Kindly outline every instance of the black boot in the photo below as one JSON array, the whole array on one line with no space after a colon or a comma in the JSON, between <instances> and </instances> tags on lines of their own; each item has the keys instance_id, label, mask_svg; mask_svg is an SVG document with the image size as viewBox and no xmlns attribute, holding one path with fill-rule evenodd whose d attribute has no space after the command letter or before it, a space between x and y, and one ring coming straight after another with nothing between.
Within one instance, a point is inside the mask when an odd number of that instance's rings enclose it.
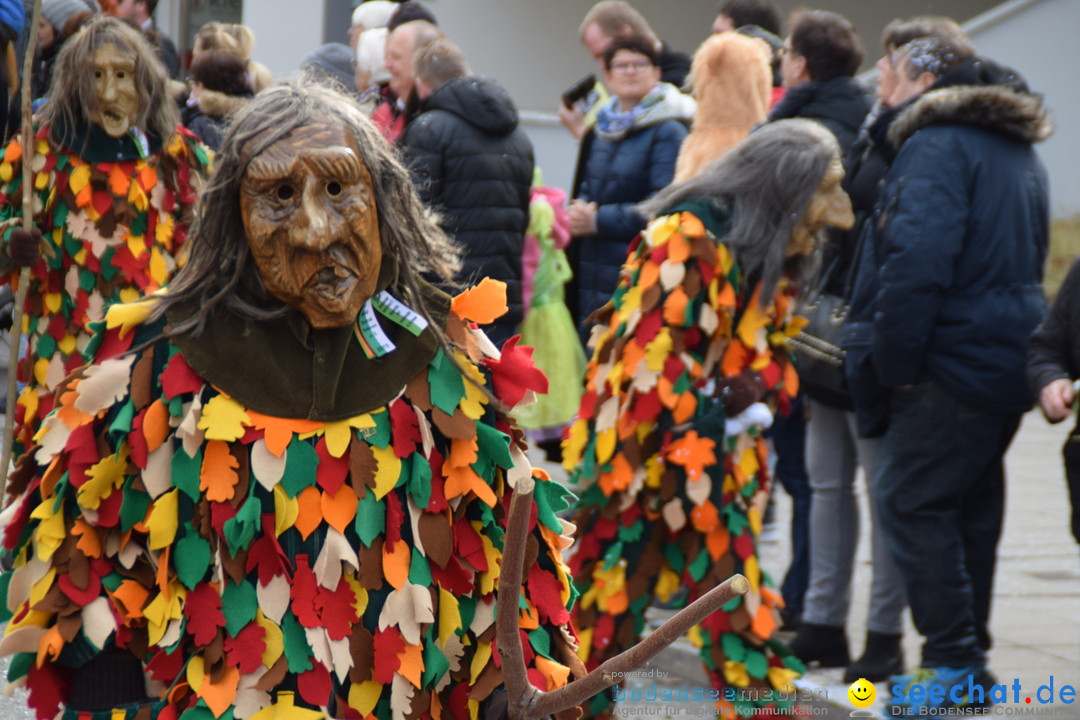
<instances>
[{"instance_id":1,"label":"black boot","mask_svg":"<svg viewBox=\"0 0 1080 720\"><path fill-rule=\"evenodd\" d=\"M843 627L829 626L802 622L796 636L788 646L794 655L806 664L816 663L823 667L841 667L847 665L850 661L845 631Z\"/></svg>"},{"instance_id":2,"label":"black boot","mask_svg":"<svg viewBox=\"0 0 1080 720\"><path fill-rule=\"evenodd\" d=\"M852 683L861 678L873 683L887 680L890 676L903 673L904 665L900 634L890 634L868 631L864 652L860 658L847 666L844 676L844 683Z\"/></svg>"}]
</instances>

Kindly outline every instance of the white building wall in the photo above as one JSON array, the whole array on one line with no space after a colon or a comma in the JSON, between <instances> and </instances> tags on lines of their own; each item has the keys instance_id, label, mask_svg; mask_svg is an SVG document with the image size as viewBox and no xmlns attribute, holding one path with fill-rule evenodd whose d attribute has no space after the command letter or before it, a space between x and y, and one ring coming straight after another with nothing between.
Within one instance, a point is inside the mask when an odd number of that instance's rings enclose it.
<instances>
[{"instance_id":1,"label":"white building wall","mask_svg":"<svg viewBox=\"0 0 1080 720\"><path fill-rule=\"evenodd\" d=\"M1005 3L994 11L973 20L967 27L979 52L1016 69L1024 76L1033 91L1042 93L1056 125L1055 135L1037 147L1050 175L1053 217L1071 216L1080 213L1080 116L1080 94L1077 90L1075 52L1077 32L1080 28L1080 3L1076 0L1019 0Z\"/></svg>"},{"instance_id":2,"label":"white building wall","mask_svg":"<svg viewBox=\"0 0 1080 720\"><path fill-rule=\"evenodd\" d=\"M243 11L243 23L252 29L257 39L253 59L266 65L277 79L296 74L303 56L323 44L325 3L314 0L245 0Z\"/></svg>"}]
</instances>

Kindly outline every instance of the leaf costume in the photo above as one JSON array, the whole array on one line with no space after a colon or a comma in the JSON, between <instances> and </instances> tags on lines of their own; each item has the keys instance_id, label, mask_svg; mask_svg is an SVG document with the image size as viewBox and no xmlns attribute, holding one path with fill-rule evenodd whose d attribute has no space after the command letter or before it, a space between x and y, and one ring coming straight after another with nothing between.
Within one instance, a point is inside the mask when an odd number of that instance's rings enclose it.
<instances>
[{"instance_id":1,"label":"leaf costume","mask_svg":"<svg viewBox=\"0 0 1080 720\"><path fill-rule=\"evenodd\" d=\"M573 615L588 670L637 642L644 630L644 614L654 598L677 605L693 600L737 572L750 581L750 591L704 621L692 634L714 687L757 690L758 703L721 692L720 706L730 713L759 706L792 704L782 699L768 699L767 690L784 688L803 666L771 638L778 596L766 588L766 577L758 565L756 545L770 482L766 447L754 415L768 412L760 404L733 418L726 418L717 379L735 376L748 368L757 372L770 401L785 411L798 382L784 343L799 327L791 317L794 290L783 280L771 302L758 306L759 283L743 276L723 242L729 217L710 202L686 201L652 222L632 245L588 370L580 412L564 443L564 461L582 492L575 518L578 528L576 546L569 563L581 594ZM610 695L593 697L586 714L599 715L609 710Z\"/></svg>"},{"instance_id":2,"label":"leaf costume","mask_svg":"<svg viewBox=\"0 0 1080 720\"><path fill-rule=\"evenodd\" d=\"M512 348L501 357L485 356L466 318L496 303L485 285L453 300L429 288L428 303L450 339L455 366L432 332L384 312L376 320L395 349L370 358L350 327L315 330L295 311L278 320L249 322L219 311L199 337L162 338L165 320L145 320L156 299L111 307L93 345L94 363L65 381L56 410L44 423L34 467L25 466L12 479L17 498L4 540L16 561L8 580L8 606L13 612L0 653L13 654L11 675L24 678L40 718L52 718L78 662L111 647L125 647L143 661L157 700L117 715L67 712L66 720L249 718L276 701L284 718L304 707L321 708L336 718L476 720L503 691L495 631L495 599L510 486L526 476L536 478L535 507L520 605L520 627L531 681L546 690L565 684L576 644L567 626L574 593L561 556L569 526L554 514L567 507L565 490L524 459L521 435L480 386L511 406L529 390L518 381L528 358Z\"/></svg>"},{"instance_id":3,"label":"leaf costume","mask_svg":"<svg viewBox=\"0 0 1080 720\"><path fill-rule=\"evenodd\" d=\"M210 164L206 149L182 127L164 143L154 136L144 136L146 148L129 136L115 139L93 124L60 134L73 140L57 148L49 138L50 125L35 127L35 150L33 159L34 221L54 254L32 265L22 330L29 344L17 370L19 381L25 384L19 396L14 458L30 445L37 429L53 407L53 393L67 374L85 362L82 354L91 337L90 324L103 318L107 305L119 301L130 302L162 287L178 268L198 187ZM22 149L18 135L4 149L0 165L0 222L5 223L0 261L0 281L17 287L20 272L8 261L6 241L22 216Z\"/></svg>"}]
</instances>

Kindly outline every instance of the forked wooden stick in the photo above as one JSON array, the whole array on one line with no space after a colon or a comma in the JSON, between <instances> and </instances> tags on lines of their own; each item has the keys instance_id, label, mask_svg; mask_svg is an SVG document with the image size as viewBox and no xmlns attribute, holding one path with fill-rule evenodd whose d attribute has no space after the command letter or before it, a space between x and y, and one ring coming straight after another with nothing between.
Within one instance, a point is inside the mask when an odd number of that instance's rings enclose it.
<instances>
[{"instance_id":1,"label":"forked wooden stick","mask_svg":"<svg viewBox=\"0 0 1080 720\"><path fill-rule=\"evenodd\" d=\"M42 0L34 0L32 16L29 27L29 35L23 63L21 94L21 106L22 122L20 139L22 150L22 228L28 231L32 229L34 220L33 201L33 172L32 163L35 144L33 140L31 79L37 38L37 29L41 14ZM19 276L19 282L14 302L11 329L9 333L10 346L2 455L0 453L0 503L3 503L12 452L16 399L16 381L21 343L24 308L30 282L30 267L22 267Z\"/></svg>"},{"instance_id":2,"label":"forked wooden stick","mask_svg":"<svg viewBox=\"0 0 1080 720\"><path fill-rule=\"evenodd\" d=\"M563 710L577 706L615 683L615 678L640 667L706 617L749 589L749 582L744 576L736 574L701 597L673 616L635 646L606 661L585 676L574 680L562 688L546 692L538 690L528 680L519 630L518 598L522 584L524 556L532 503L532 488L528 492L514 491L511 500L498 592L497 645L501 658L508 703L507 712L511 720L541 720Z\"/></svg>"}]
</instances>

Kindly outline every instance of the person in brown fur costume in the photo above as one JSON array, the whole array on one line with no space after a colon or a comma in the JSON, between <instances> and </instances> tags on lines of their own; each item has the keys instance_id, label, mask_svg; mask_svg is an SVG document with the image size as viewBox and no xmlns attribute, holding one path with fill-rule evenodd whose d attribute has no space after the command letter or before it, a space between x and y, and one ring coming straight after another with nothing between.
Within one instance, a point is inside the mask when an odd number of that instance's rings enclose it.
<instances>
[{"instance_id":1,"label":"person in brown fur costume","mask_svg":"<svg viewBox=\"0 0 1080 720\"><path fill-rule=\"evenodd\" d=\"M698 49L694 56L691 71L693 92L698 104L691 131L684 141L678 158L674 180L680 182L693 176L736 145L748 135L752 127L765 119L769 109L772 84L769 49L762 40L734 33L723 33L709 37Z\"/></svg>"}]
</instances>

